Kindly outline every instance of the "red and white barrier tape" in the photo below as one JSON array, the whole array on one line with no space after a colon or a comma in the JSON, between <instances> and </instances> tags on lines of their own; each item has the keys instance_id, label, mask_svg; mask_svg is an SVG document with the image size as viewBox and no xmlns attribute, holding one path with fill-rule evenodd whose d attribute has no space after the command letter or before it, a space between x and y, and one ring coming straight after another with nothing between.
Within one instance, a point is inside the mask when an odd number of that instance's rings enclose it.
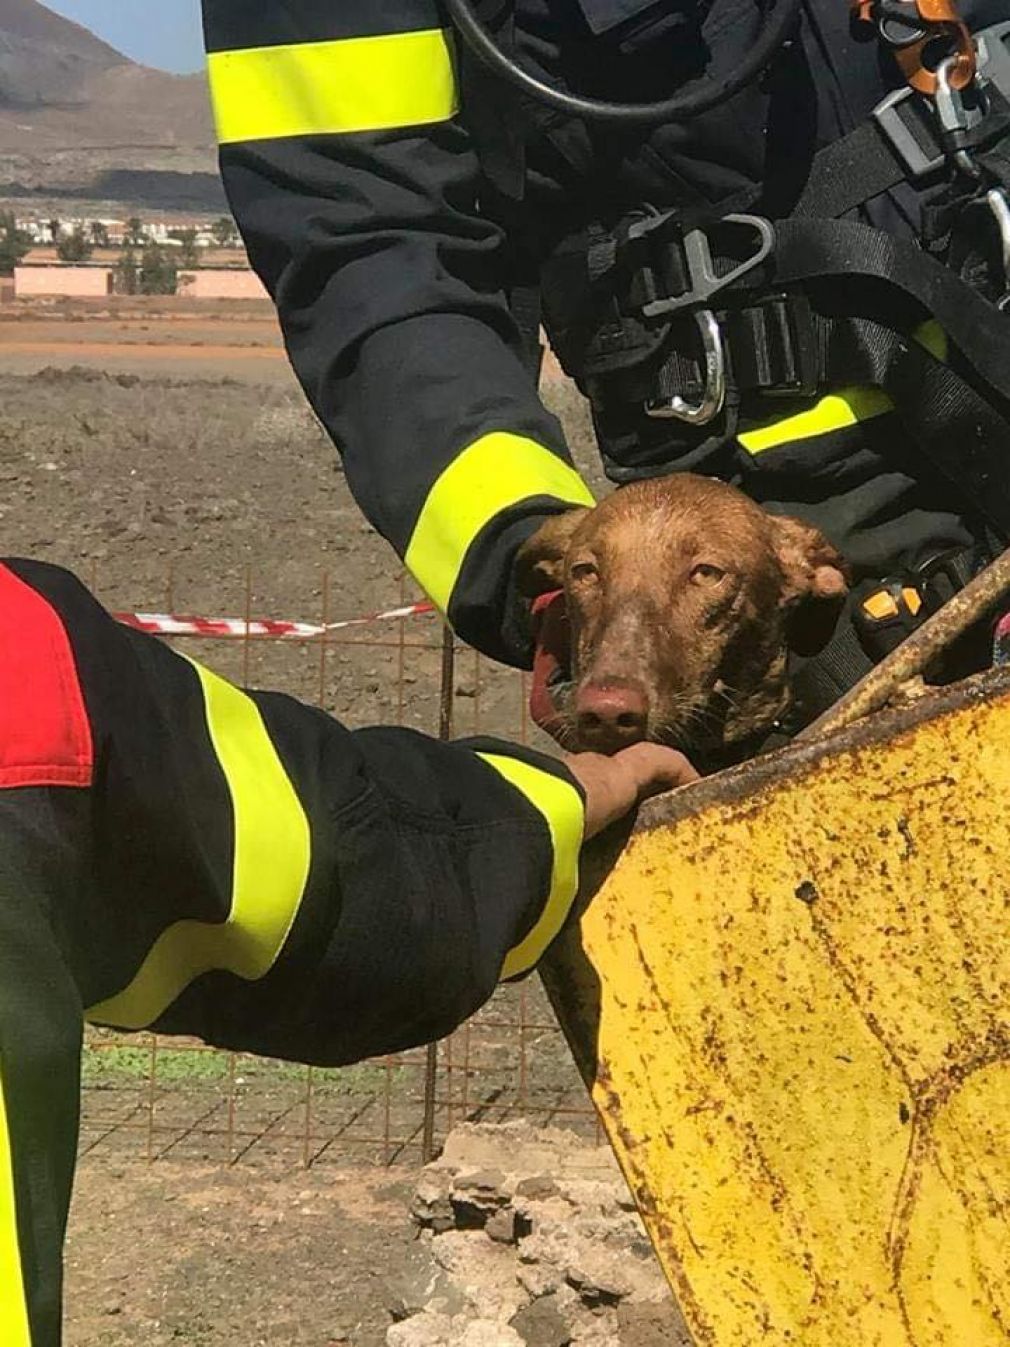
<instances>
[{"instance_id":1,"label":"red and white barrier tape","mask_svg":"<svg viewBox=\"0 0 1010 1347\"><path fill-rule=\"evenodd\" d=\"M125 625L147 633L163 636L188 636L224 639L262 638L303 639L319 637L330 632L371 623L431 614L436 610L431 602L420 602L359 617L322 624L296 620L214 618L138 612L113 614L116 620Z\"/></svg>"}]
</instances>

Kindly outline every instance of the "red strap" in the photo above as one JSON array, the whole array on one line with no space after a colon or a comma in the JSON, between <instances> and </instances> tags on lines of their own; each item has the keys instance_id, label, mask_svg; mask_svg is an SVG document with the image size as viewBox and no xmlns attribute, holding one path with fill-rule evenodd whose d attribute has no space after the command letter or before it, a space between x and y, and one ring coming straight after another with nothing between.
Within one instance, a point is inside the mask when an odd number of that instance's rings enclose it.
<instances>
[{"instance_id":1,"label":"red strap","mask_svg":"<svg viewBox=\"0 0 1010 1347\"><path fill-rule=\"evenodd\" d=\"M93 769L92 737L70 641L58 612L38 593L5 566L0 563L0 788L44 785L86 787L91 784Z\"/></svg>"}]
</instances>

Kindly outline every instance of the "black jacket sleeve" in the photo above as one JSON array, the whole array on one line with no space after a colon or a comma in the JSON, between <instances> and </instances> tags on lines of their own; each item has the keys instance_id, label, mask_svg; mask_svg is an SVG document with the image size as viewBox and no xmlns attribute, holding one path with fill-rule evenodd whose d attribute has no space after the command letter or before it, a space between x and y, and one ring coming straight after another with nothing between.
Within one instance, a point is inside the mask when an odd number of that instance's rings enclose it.
<instances>
[{"instance_id":1,"label":"black jacket sleeve","mask_svg":"<svg viewBox=\"0 0 1010 1347\"><path fill-rule=\"evenodd\" d=\"M47 601L68 634L94 751L83 881L58 921L88 1018L112 1027L194 1034L216 1045L335 1065L435 1039L451 1030L488 998L498 981L529 972L560 928L576 894L584 815L581 792L562 763L496 741L442 743L403 729L349 730L324 713L280 694L242 691L153 638L116 624L74 578L55 567L19 561L2 568Z\"/></svg>"},{"instance_id":2,"label":"black jacket sleeve","mask_svg":"<svg viewBox=\"0 0 1010 1347\"><path fill-rule=\"evenodd\" d=\"M290 358L308 396L342 453L349 484L365 513L464 637L494 657L524 663L528 653L511 620L510 567L515 551L545 515L592 500L569 462L560 427L539 402L504 295L503 241L498 228L477 210L477 162L459 111L454 48L435 0L291 0L250 5L244 0L203 0L209 72L219 134L223 180L254 265L275 298Z\"/></svg>"}]
</instances>

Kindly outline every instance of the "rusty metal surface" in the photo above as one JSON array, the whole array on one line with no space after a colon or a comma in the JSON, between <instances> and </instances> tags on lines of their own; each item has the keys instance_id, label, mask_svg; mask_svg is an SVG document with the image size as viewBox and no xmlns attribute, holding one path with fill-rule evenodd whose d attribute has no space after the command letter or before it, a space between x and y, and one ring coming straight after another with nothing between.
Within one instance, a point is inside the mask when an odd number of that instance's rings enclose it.
<instances>
[{"instance_id":1,"label":"rusty metal surface","mask_svg":"<svg viewBox=\"0 0 1010 1347\"><path fill-rule=\"evenodd\" d=\"M987 1347L1010 1340L1010 814L1010 676L986 675L811 744L798 745L658 801L644 809L629 843L544 970L545 981L698 1347L797 1342L805 1347Z\"/></svg>"}]
</instances>

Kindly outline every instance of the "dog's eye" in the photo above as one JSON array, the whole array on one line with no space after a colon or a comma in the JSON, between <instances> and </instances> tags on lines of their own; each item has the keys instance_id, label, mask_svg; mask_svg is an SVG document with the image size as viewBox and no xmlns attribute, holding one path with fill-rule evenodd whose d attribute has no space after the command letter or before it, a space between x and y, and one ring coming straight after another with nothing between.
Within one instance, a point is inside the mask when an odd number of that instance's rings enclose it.
<instances>
[{"instance_id":1,"label":"dog's eye","mask_svg":"<svg viewBox=\"0 0 1010 1347\"><path fill-rule=\"evenodd\" d=\"M579 562L572 565L570 571L571 578L575 581L583 581L598 578L598 571L595 565L589 562Z\"/></svg>"},{"instance_id":2,"label":"dog's eye","mask_svg":"<svg viewBox=\"0 0 1010 1347\"><path fill-rule=\"evenodd\" d=\"M705 563L699 563L692 568L691 575L691 580L697 584L706 585L716 584L725 578L726 572L718 566Z\"/></svg>"}]
</instances>

